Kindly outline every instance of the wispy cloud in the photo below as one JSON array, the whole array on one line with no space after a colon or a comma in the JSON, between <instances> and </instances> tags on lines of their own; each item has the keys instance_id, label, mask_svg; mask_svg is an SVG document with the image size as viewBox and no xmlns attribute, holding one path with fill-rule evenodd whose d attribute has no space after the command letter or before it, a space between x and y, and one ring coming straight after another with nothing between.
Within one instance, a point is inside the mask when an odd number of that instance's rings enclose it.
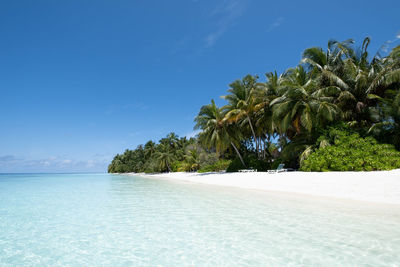
<instances>
[{"instance_id":1,"label":"wispy cloud","mask_svg":"<svg viewBox=\"0 0 400 267\"><path fill-rule=\"evenodd\" d=\"M284 19L283 17L278 17L274 22L270 24L266 31L269 32L270 32L279 27L283 23Z\"/></svg>"},{"instance_id":2,"label":"wispy cloud","mask_svg":"<svg viewBox=\"0 0 400 267\"><path fill-rule=\"evenodd\" d=\"M130 132L128 135L131 137L139 136L143 134L142 133L141 131L133 131L135 132Z\"/></svg>"},{"instance_id":3,"label":"wispy cloud","mask_svg":"<svg viewBox=\"0 0 400 267\"><path fill-rule=\"evenodd\" d=\"M5 156L0 156L0 164L3 164L16 161L17 160L18 160L15 156L11 155L3 155Z\"/></svg>"},{"instance_id":4,"label":"wispy cloud","mask_svg":"<svg viewBox=\"0 0 400 267\"><path fill-rule=\"evenodd\" d=\"M45 172L64 171L70 172L73 171L105 171L107 166L110 161L111 163L112 155L103 155L97 154L93 155L91 159L83 160L85 159L78 160L70 159L63 156L55 156L39 159L29 159L21 158L11 155L0 156L0 172L20 172L41 171Z\"/></svg>"},{"instance_id":5,"label":"wispy cloud","mask_svg":"<svg viewBox=\"0 0 400 267\"><path fill-rule=\"evenodd\" d=\"M62 160L61 163L63 165L68 165L72 163L72 160L68 159L64 159L66 160Z\"/></svg>"},{"instance_id":6,"label":"wispy cloud","mask_svg":"<svg viewBox=\"0 0 400 267\"><path fill-rule=\"evenodd\" d=\"M186 134L185 137L187 138L191 138L196 137L196 134L197 136L200 132L200 130L194 130L196 131L192 131Z\"/></svg>"},{"instance_id":7,"label":"wispy cloud","mask_svg":"<svg viewBox=\"0 0 400 267\"><path fill-rule=\"evenodd\" d=\"M383 53L388 53L393 47L397 45L397 44L400 40L400 30L396 35L394 39L386 41L380 48L378 52L378 55L380 51L385 52Z\"/></svg>"},{"instance_id":8,"label":"wispy cloud","mask_svg":"<svg viewBox=\"0 0 400 267\"><path fill-rule=\"evenodd\" d=\"M217 41L229 28L233 26L236 21L244 12L246 8L246 1L243 0L227 1L226 0L219 3L214 10L210 13L210 17L214 18L218 18L216 23L215 30L209 33L205 38L205 47L212 47Z\"/></svg>"}]
</instances>

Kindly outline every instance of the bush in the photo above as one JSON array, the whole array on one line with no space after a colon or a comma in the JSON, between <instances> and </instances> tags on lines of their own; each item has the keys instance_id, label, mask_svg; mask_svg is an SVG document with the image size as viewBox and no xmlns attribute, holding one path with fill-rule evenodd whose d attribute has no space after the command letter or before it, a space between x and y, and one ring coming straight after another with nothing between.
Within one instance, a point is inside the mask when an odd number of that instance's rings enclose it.
<instances>
[{"instance_id":1,"label":"bush","mask_svg":"<svg viewBox=\"0 0 400 267\"><path fill-rule=\"evenodd\" d=\"M232 160L228 167L227 166L226 172L236 172L241 169L244 169L245 168L241 162L239 158L234 158L236 159Z\"/></svg>"},{"instance_id":2,"label":"bush","mask_svg":"<svg viewBox=\"0 0 400 267\"><path fill-rule=\"evenodd\" d=\"M400 152L395 149L393 145L383 144L379 144L374 138L370 137L363 138L357 133L342 129L337 129L331 128L325 135L319 138L317 144L320 144L323 140L333 145L321 146L315 151L310 154L301 164L300 170L305 171L363 171L386 170L390 170L400 168Z\"/></svg>"},{"instance_id":3,"label":"bush","mask_svg":"<svg viewBox=\"0 0 400 267\"><path fill-rule=\"evenodd\" d=\"M229 165L230 165L231 161L229 160L225 160L221 159L214 163L215 164L206 165L202 167L198 170L199 173L210 172L215 172L222 171L226 170Z\"/></svg>"},{"instance_id":4,"label":"bush","mask_svg":"<svg viewBox=\"0 0 400 267\"><path fill-rule=\"evenodd\" d=\"M266 171L270 168L270 164L267 162L263 160L259 160L255 155L245 155L243 159L246 165L246 167L245 168L238 157L233 160L226 170L228 172L236 172L241 169L245 169L252 168L258 171Z\"/></svg>"},{"instance_id":5,"label":"bush","mask_svg":"<svg viewBox=\"0 0 400 267\"><path fill-rule=\"evenodd\" d=\"M190 169L188 165L181 161L174 161L171 165L171 171L173 172L188 171Z\"/></svg>"},{"instance_id":6,"label":"bush","mask_svg":"<svg viewBox=\"0 0 400 267\"><path fill-rule=\"evenodd\" d=\"M216 153L212 153L202 152L201 154L200 152L199 163L201 167L209 165L212 165L216 163L220 160L217 155Z\"/></svg>"}]
</instances>

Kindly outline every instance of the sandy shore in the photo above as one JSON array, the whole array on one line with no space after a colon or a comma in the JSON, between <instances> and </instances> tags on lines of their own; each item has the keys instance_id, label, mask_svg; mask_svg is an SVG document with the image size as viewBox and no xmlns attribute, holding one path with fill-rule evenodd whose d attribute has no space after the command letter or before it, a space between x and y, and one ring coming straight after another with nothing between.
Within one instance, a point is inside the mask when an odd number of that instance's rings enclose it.
<instances>
[{"instance_id":1,"label":"sandy shore","mask_svg":"<svg viewBox=\"0 0 400 267\"><path fill-rule=\"evenodd\" d=\"M148 177L170 179L211 185L228 186L251 189L306 194L316 196L322 196L381 203L400 204L400 168L399 170L374 172L327 172L323 173L311 172L292 172L273 174L269 174L264 172L246 173L181 173L147 174L129 174L132 175L139 175L143 177Z\"/></svg>"}]
</instances>

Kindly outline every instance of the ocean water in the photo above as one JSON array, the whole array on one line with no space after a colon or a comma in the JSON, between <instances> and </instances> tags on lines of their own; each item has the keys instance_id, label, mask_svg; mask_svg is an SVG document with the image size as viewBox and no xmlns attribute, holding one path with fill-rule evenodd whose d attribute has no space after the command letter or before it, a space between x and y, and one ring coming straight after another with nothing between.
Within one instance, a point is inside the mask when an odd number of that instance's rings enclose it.
<instances>
[{"instance_id":1,"label":"ocean water","mask_svg":"<svg viewBox=\"0 0 400 267\"><path fill-rule=\"evenodd\" d=\"M119 175L99 174L1 174L0 179L0 266L396 266L400 265L400 206L375 204L239 189Z\"/></svg>"}]
</instances>

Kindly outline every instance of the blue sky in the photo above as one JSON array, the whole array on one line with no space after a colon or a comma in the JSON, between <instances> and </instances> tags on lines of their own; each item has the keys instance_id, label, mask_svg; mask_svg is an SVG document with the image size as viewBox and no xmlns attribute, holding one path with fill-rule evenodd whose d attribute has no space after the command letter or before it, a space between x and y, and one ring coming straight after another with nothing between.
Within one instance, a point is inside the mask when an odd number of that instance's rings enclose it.
<instances>
[{"instance_id":1,"label":"blue sky","mask_svg":"<svg viewBox=\"0 0 400 267\"><path fill-rule=\"evenodd\" d=\"M263 79L266 72L275 70L279 72L298 63L304 49L313 46L325 46L330 38L342 40L354 37L360 44L365 36L371 36L370 52L374 52L388 40L395 40L400 31L400 1L258 1L254 0L174 1L22 1L0 1L0 172L51 172L104 171L113 156L150 139L157 141L172 130L181 136L191 135L193 131L193 119L200 107L214 98L219 104L223 104L219 96L224 95L230 82L247 74L258 74Z\"/></svg>"}]
</instances>

